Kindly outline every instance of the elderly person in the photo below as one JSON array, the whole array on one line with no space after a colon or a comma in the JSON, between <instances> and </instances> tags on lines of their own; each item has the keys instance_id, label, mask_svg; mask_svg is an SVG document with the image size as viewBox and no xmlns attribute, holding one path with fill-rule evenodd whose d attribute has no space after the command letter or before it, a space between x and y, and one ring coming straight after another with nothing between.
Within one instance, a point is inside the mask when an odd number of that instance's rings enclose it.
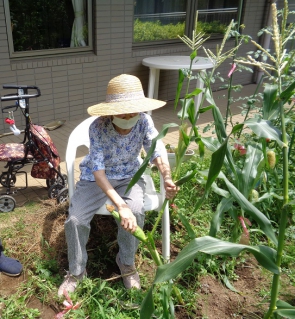
<instances>
[{"instance_id":1,"label":"elderly person","mask_svg":"<svg viewBox=\"0 0 295 319\"><path fill-rule=\"evenodd\" d=\"M125 287L129 289L133 287L140 289L140 280L134 264L135 256L139 241L132 235L138 225L143 228L145 215L143 202L144 200L145 184L142 178L125 194L128 185L141 164L138 158L142 146L147 152L151 146L152 139L159 135L150 116L143 112L153 110L163 106L166 102L145 98L140 80L135 76L123 74L112 79L109 83L107 89L106 101L88 108L88 114L99 116L91 125L89 129L90 144L89 153L83 160L80 165L81 174L71 201L69 209L69 215L65 223L65 231L68 248L69 271L57 294L62 295L64 291L73 292L79 282L86 274L87 253L86 246L90 231L90 223L95 213L109 198L116 207L121 218L121 225L118 225L118 241L119 251L116 257L116 262L120 270ZM171 178L170 168L163 143L159 140L151 157L151 162L157 166L164 179L166 198L170 199L174 197L178 190Z\"/></svg>"}]
</instances>

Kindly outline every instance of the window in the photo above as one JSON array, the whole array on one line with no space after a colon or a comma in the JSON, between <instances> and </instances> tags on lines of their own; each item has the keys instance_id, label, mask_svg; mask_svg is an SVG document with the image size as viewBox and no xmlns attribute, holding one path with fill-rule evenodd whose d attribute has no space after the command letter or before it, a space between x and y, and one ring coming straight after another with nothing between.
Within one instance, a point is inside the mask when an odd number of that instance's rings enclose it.
<instances>
[{"instance_id":1,"label":"window","mask_svg":"<svg viewBox=\"0 0 295 319\"><path fill-rule=\"evenodd\" d=\"M88 51L92 49L92 26L91 28L92 21L91 12L92 7L91 0L4 0L10 53L11 57L19 57L65 53L81 51Z\"/></svg>"},{"instance_id":2,"label":"window","mask_svg":"<svg viewBox=\"0 0 295 319\"><path fill-rule=\"evenodd\" d=\"M133 43L141 43L149 41L154 41L173 40L185 34L189 36L195 26L196 13L198 10L198 15L197 32L203 32L207 34L215 34L219 35L224 33L230 21L237 18L239 0L151 0L135 0L134 5L134 24Z\"/></svg>"}]
</instances>

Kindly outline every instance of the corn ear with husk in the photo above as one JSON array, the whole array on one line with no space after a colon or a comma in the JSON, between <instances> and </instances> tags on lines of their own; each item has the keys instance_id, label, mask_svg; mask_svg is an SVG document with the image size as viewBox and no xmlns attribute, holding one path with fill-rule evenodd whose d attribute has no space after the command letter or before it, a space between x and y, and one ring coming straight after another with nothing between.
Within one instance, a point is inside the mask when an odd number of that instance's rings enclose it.
<instances>
[{"instance_id":1,"label":"corn ear with husk","mask_svg":"<svg viewBox=\"0 0 295 319\"><path fill-rule=\"evenodd\" d=\"M145 234L142 229L138 226L137 226L136 230L131 234L135 237L144 243L148 242L147 241L147 238ZM121 219L119 213L116 211L115 210L114 206L110 205L107 204L106 207L107 209L118 222L121 222Z\"/></svg>"},{"instance_id":2,"label":"corn ear with husk","mask_svg":"<svg viewBox=\"0 0 295 319\"><path fill-rule=\"evenodd\" d=\"M257 200L259 199L259 192L258 194L257 190L253 189L252 190L250 194L250 202L254 203L258 201Z\"/></svg>"},{"instance_id":3,"label":"corn ear with husk","mask_svg":"<svg viewBox=\"0 0 295 319\"><path fill-rule=\"evenodd\" d=\"M267 152L267 157L269 166L271 169L275 169L274 168L276 164L276 155L274 151L271 150Z\"/></svg>"}]
</instances>

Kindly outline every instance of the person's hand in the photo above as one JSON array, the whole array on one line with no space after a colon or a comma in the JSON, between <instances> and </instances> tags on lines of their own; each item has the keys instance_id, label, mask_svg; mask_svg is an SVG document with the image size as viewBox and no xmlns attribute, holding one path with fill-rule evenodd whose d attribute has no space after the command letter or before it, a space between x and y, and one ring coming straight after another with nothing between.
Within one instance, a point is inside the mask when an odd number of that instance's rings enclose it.
<instances>
[{"instance_id":1,"label":"person's hand","mask_svg":"<svg viewBox=\"0 0 295 319\"><path fill-rule=\"evenodd\" d=\"M168 178L164 180L164 185L166 193L165 197L168 199L172 199L178 193L179 189L179 187L175 185L172 179Z\"/></svg>"},{"instance_id":2,"label":"person's hand","mask_svg":"<svg viewBox=\"0 0 295 319\"><path fill-rule=\"evenodd\" d=\"M120 207L118 207L118 211L120 215L121 221L121 225L125 230L130 232L132 233L136 230L137 226L137 223L136 218L126 203Z\"/></svg>"}]
</instances>

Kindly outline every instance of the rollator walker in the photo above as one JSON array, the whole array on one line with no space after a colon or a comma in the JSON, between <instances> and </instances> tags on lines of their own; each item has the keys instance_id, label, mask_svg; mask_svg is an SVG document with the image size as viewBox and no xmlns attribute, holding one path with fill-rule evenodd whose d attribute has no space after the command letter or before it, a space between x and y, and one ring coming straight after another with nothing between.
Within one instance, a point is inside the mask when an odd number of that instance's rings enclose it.
<instances>
[{"instance_id":1,"label":"rollator walker","mask_svg":"<svg viewBox=\"0 0 295 319\"><path fill-rule=\"evenodd\" d=\"M7 171L2 172L0 176L0 183L5 190L0 190L0 212L8 212L13 211L16 205L16 201L12 195L28 187L28 181L27 172L21 169L27 165L32 165L31 172L31 176L35 178L46 179L46 185L48 189L48 194L49 198L56 198L58 202L60 191L67 189L67 176L60 173L60 157L56 148L52 140L44 127L32 123L29 110L29 99L36 98L41 95L40 89L36 86L18 85L3 85L3 89L14 89L16 92L5 95L1 97L2 105L7 101L15 101L14 105L2 106L2 113L8 114L5 121L9 126L14 135L18 135L21 133L16 127L13 114L14 111L19 110L23 113L25 119L24 140L20 143L12 143L0 144L0 161L7 162L4 167ZM25 185L22 187L16 187L16 180L18 175L24 175Z\"/></svg>"}]
</instances>

